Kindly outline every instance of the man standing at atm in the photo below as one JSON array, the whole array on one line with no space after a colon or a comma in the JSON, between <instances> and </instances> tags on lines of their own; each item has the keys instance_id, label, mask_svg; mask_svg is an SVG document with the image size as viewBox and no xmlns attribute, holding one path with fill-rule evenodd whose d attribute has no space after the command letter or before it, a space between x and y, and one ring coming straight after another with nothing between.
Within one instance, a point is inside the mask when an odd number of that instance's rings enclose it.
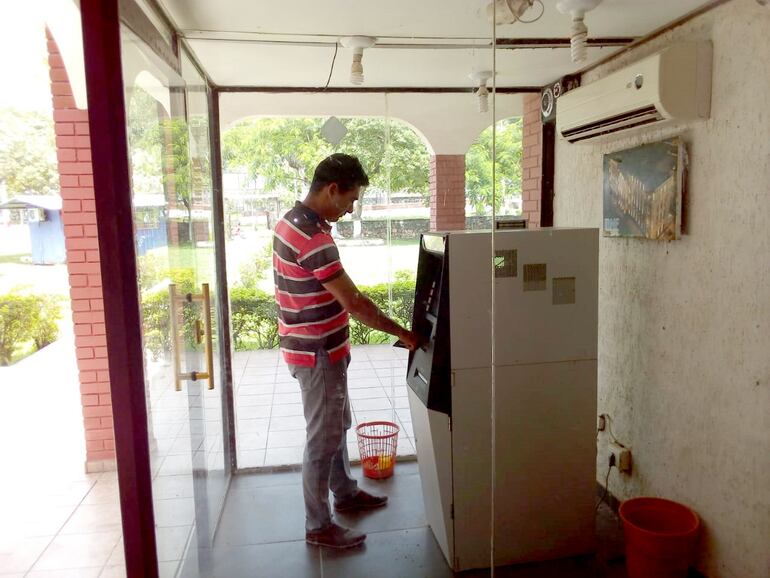
<instances>
[{"instance_id":1,"label":"man standing at atm","mask_svg":"<svg viewBox=\"0 0 770 578\"><path fill-rule=\"evenodd\" d=\"M350 471L345 435L351 424L351 414L347 385L347 369L350 359L348 319L350 315L364 324L397 337L412 351L418 344L419 336L399 325L382 312L368 297L361 293L343 269L338 250L330 233L330 223L353 211L354 203L370 181L357 158L339 153L325 158L315 170L309 193L276 223L273 241L273 264L281 351L293 377L300 381L307 435L302 474L306 517L306 541L311 544L335 548L350 548L362 543L367 535L338 525L332 521L329 503L329 489L334 495L334 508L339 511L376 508L386 505L387 497L374 496L359 488Z\"/></svg>"}]
</instances>

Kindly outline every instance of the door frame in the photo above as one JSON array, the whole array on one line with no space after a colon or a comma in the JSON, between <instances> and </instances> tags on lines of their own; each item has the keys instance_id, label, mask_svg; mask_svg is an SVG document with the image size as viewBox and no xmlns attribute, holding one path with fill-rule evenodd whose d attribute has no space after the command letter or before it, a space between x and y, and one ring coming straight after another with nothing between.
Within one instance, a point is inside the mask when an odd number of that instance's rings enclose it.
<instances>
[{"instance_id":1,"label":"door frame","mask_svg":"<svg viewBox=\"0 0 770 578\"><path fill-rule=\"evenodd\" d=\"M94 184L95 206L103 288L105 327L112 405L121 411L113 411L116 456L127 576L131 578L158 578L158 564L145 390L144 359L135 245L124 240L134 238L133 215L130 191L130 175L121 50L120 20L117 0L81 0L80 5Z\"/></svg>"},{"instance_id":2,"label":"door frame","mask_svg":"<svg viewBox=\"0 0 770 578\"><path fill-rule=\"evenodd\" d=\"M230 324L229 289L226 265L225 210L224 206L221 149L221 132L219 108L219 92L211 86L210 80L193 56L192 52L188 50L191 60L207 82L208 111L209 117L210 159L212 170L213 227L216 269L218 327L222 328L218 333L220 351L221 379L224 394L222 408L225 439L225 453L226 475L230 476L237 471L236 432L232 361L232 346Z\"/></svg>"},{"instance_id":3,"label":"door frame","mask_svg":"<svg viewBox=\"0 0 770 578\"><path fill-rule=\"evenodd\" d=\"M218 95L212 82L186 45L180 45L178 33L164 17L173 39L169 45L134 0L81 0L80 7L94 180L96 213L104 296L104 311L111 392L114 409L113 418L127 578L156 578L159 574L152 487L143 345L135 244L124 242L134 237L124 85L122 75L121 23L125 24L163 61L177 71L181 68L180 54L183 49L206 82L211 153L213 214L217 290L218 338L221 377L225 474L229 478L236 468L234 409L233 403L229 301L227 284Z\"/></svg>"}]
</instances>

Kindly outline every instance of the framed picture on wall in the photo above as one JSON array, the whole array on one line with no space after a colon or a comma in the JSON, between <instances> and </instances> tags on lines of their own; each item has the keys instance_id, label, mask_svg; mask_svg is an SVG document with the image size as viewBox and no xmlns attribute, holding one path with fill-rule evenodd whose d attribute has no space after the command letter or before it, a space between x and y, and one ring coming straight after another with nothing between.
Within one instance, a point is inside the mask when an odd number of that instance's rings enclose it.
<instances>
[{"instance_id":1,"label":"framed picture on wall","mask_svg":"<svg viewBox=\"0 0 770 578\"><path fill-rule=\"evenodd\" d=\"M603 235L613 237L631 237L658 240L673 240L682 237L682 199L685 178L686 158L684 145L679 137L670 139L604 155L603 174Z\"/></svg>"}]
</instances>

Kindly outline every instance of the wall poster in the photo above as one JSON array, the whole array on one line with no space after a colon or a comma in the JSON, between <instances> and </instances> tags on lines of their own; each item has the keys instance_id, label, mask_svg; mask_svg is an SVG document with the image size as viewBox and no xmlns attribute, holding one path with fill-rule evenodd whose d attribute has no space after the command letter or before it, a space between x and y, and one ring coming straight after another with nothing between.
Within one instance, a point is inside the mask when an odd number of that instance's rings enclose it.
<instances>
[{"instance_id":1,"label":"wall poster","mask_svg":"<svg viewBox=\"0 0 770 578\"><path fill-rule=\"evenodd\" d=\"M682 197L684 188L686 159L684 145L678 137L604 155L603 218L603 235L614 237L632 237L659 240L672 240L681 238L682 222Z\"/></svg>"}]
</instances>

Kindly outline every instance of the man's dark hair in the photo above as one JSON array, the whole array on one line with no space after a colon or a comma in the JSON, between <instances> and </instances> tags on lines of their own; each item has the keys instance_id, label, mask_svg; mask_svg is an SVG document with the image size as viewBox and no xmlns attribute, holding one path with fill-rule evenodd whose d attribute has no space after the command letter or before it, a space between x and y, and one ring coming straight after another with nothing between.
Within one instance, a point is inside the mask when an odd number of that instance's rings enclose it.
<instances>
[{"instance_id":1,"label":"man's dark hair","mask_svg":"<svg viewBox=\"0 0 770 578\"><path fill-rule=\"evenodd\" d=\"M369 180L361 164L357 158L353 156L341 153L335 153L324 159L315 169L310 188L310 194L315 193L327 185L332 183L336 183L342 192L347 192L357 186L365 187L369 185Z\"/></svg>"}]
</instances>

